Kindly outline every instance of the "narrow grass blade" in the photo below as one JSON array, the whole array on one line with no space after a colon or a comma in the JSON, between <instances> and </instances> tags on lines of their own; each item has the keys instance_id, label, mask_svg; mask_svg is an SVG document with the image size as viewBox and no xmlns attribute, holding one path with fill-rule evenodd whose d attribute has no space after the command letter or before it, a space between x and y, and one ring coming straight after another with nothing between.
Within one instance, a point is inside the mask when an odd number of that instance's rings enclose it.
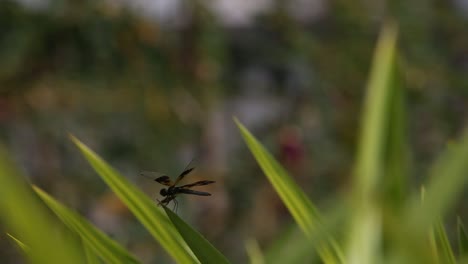
<instances>
[{"instance_id":1,"label":"narrow grass blade","mask_svg":"<svg viewBox=\"0 0 468 264\"><path fill-rule=\"evenodd\" d=\"M436 232L435 228L431 228L428 233L428 241L427 239L429 251L430 254L427 254L427 261L430 262L438 263L440 258L439 246L438 245L436 236ZM423 187L422 185L420 194L421 200L421 202L424 202L426 190L424 186ZM425 246L424 240L423 243L419 243L421 244L420 248L424 248ZM425 257L421 253L420 257L421 259ZM406 245L402 246L405 248L410 248ZM414 239L415 242L418 243L418 239ZM417 257L418 254L413 254Z\"/></svg>"},{"instance_id":2,"label":"narrow grass blade","mask_svg":"<svg viewBox=\"0 0 468 264\"><path fill-rule=\"evenodd\" d=\"M402 209L407 197L406 196L408 190L407 185L407 178L409 174L409 148L407 140L407 130L404 92L399 81L399 76L395 70L393 76L391 93L390 103L387 141L385 149L385 174L381 185L384 195L386 204L393 210L389 213L395 214L399 214L400 209Z\"/></svg>"},{"instance_id":3,"label":"narrow grass blade","mask_svg":"<svg viewBox=\"0 0 468 264\"><path fill-rule=\"evenodd\" d=\"M251 238L245 242L245 245L246 251L250 261L249 263L252 264L265 264L265 262L263 254L258 243L255 239Z\"/></svg>"},{"instance_id":4,"label":"narrow grass blade","mask_svg":"<svg viewBox=\"0 0 468 264\"><path fill-rule=\"evenodd\" d=\"M468 236L466 232L463 224L460 218L458 218L457 221L457 229L458 243L459 255L462 256L467 256L468 258Z\"/></svg>"},{"instance_id":5,"label":"narrow grass blade","mask_svg":"<svg viewBox=\"0 0 468 264\"><path fill-rule=\"evenodd\" d=\"M456 262L455 256L454 254L444 227L442 222L440 221L439 220L434 229L436 242L440 251L439 255L442 261L442 263L448 263L455 264Z\"/></svg>"},{"instance_id":6,"label":"narrow grass blade","mask_svg":"<svg viewBox=\"0 0 468 264\"><path fill-rule=\"evenodd\" d=\"M157 208L154 202L111 167L95 153L76 138L71 136L72 140L80 150L84 156L95 170L113 191L128 207L133 213L153 236L177 263L198 263L181 237L167 217L161 210Z\"/></svg>"},{"instance_id":7,"label":"narrow grass blade","mask_svg":"<svg viewBox=\"0 0 468 264\"><path fill-rule=\"evenodd\" d=\"M448 148L435 163L430 173L429 182L424 189L424 198L422 204L419 195L414 194L405 207L401 222L400 231L395 233L397 240L395 244L399 246L402 253L413 262L426 263L437 263L437 259L442 257L443 252L439 252L439 247L435 242L437 242L435 231L433 234L433 241L427 242L427 235L438 222L453 205L457 198L461 193L468 179L467 175L468 169L468 129L458 143L452 143ZM434 253L431 255L426 253L430 252Z\"/></svg>"},{"instance_id":8,"label":"narrow grass blade","mask_svg":"<svg viewBox=\"0 0 468 264\"><path fill-rule=\"evenodd\" d=\"M421 204L418 196L413 197L407 208L405 222L408 226L407 229L412 230L412 234L423 237L426 231L440 219L443 218L444 214L451 208L459 195L460 195L468 181L468 129L459 141L451 143L446 151L438 160L431 171L428 184L427 184L424 202Z\"/></svg>"},{"instance_id":9,"label":"narrow grass blade","mask_svg":"<svg viewBox=\"0 0 468 264\"><path fill-rule=\"evenodd\" d=\"M431 254L426 254L430 257L428 257L428 261L432 261L429 263L435 263L439 262L440 256L439 248L438 248L436 236L435 231L434 229L431 229L428 235L429 253Z\"/></svg>"},{"instance_id":10,"label":"narrow grass blade","mask_svg":"<svg viewBox=\"0 0 468 264\"><path fill-rule=\"evenodd\" d=\"M318 211L300 188L274 158L268 152L238 120L234 119L241 132L244 140L256 159L268 179L300 227L311 240L318 232L327 233L322 226ZM331 236L326 236L325 242L318 245L318 251L324 262L329 263L336 263L340 262L340 252L337 244Z\"/></svg>"},{"instance_id":11,"label":"narrow grass blade","mask_svg":"<svg viewBox=\"0 0 468 264\"><path fill-rule=\"evenodd\" d=\"M381 212L377 200L377 183L383 176L385 145L388 139L387 129L391 114L391 89L396 49L397 30L395 25L387 24L383 29L376 48L367 89L363 112L363 120L353 181L353 208L356 208L352 216L346 255L346 263L372 264L379 262L381 231Z\"/></svg>"},{"instance_id":12,"label":"narrow grass blade","mask_svg":"<svg viewBox=\"0 0 468 264\"><path fill-rule=\"evenodd\" d=\"M382 173L381 169L382 167L386 141L388 136L388 124L391 117L392 101L396 97L392 96L392 86L393 82L392 78L394 71L394 62L396 54L396 48L397 30L395 25L391 24L387 24L384 28L378 42L375 53L373 62L364 105L361 132L358 148L358 154L355 171L354 180L355 187L362 195L369 196L373 195L376 191L375 187Z\"/></svg>"},{"instance_id":13,"label":"narrow grass blade","mask_svg":"<svg viewBox=\"0 0 468 264\"><path fill-rule=\"evenodd\" d=\"M59 229L55 224L54 219L49 216L46 208L39 202L22 176L14 166L3 147L4 146L0 146L0 219L7 231L13 233L19 237L23 243L27 244L30 248L28 256L31 262L51 264L56 263L60 264L65 263L83 263L80 253L80 250L75 241L67 239L59 233Z\"/></svg>"},{"instance_id":14,"label":"narrow grass blade","mask_svg":"<svg viewBox=\"0 0 468 264\"><path fill-rule=\"evenodd\" d=\"M18 246L20 248L24 251L25 254L29 254L30 248L25 244L18 239L11 235L12 234L7 233L7 234Z\"/></svg>"},{"instance_id":15,"label":"narrow grass blade","mask_svg":"<svg viewBox=\"0 0 468 264\"><path fill-rule=\"evenodd\" d=\"M134 256L133 256L121 246L98 229L91 224L85 219L78 214L69 209L39 188L34 186L33 189L44 202L68 227L79 235L80 235L86 247L92 250L94 254L98 255L103 259L105 263L139 263Z\"/></svg>"},{"instance_id":16,"label":"narrow grass blade","mask_svg":"<svg viewBox=\"0 0 468 264\"><path fill-rule=\"evenodd\" d=\"M99 258L99 257L91 247L88 243L84 242L82 243L86 261L87 264L101 264L102 262Z\"/></svg>"},{"instance_id":17,"label":"narrow grass blade","mask_svg":"<svg viewBox=\"0 0 468 264\"><path fill-rule=\"evenodd\" d=\"M200 262L210 264L210 263L217 264L229 263L229 261L210 243L198 232L191 227L183 221L180 217L164 206L164 209L169 218L172 222L194 254L195 254Z\"/></svg>"}]
</instances>

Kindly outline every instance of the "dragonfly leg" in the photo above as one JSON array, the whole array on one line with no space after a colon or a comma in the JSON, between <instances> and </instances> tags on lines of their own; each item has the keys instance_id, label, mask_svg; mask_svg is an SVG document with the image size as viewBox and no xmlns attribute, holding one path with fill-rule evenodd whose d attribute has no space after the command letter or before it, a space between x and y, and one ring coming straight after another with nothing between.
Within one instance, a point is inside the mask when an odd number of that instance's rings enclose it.
<instances>
[{"instance_id":1,"label":"dragonfly leg","mask_svg":"<svg viewBox=\"0 0 468 264\"><path fill-rule=\"evenodd\" d=\"M178 207L178 202L175 198L173 201L174 203L173 212L174 210L176 214L177 213Z\"/></svg>"},{"instance_id":2,"label":"dragonfly leg","mask_svg":"<svg viewBox=\"0 0 468 264\"><path fill-rule=\"evenodd\" d=\"M158 201L158 206L163 206L168 204L168 201L165 199L162 200L156 199L157 203Z\"/></svg>"}]
</instances>

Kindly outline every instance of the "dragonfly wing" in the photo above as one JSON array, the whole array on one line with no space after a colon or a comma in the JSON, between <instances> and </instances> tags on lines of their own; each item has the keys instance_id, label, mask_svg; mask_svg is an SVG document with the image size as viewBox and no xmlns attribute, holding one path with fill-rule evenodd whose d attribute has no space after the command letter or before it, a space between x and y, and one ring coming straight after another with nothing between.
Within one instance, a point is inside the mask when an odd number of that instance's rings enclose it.
<instances>
[{"instance_id":1,"label":"dragonfly wing","mask_svg":"<svg viewBox=\"0 0 468 264\"><path fill-rule=\"evenodd\" d=\"M173 186L174 184L168 176L164 175L164 176L159 177L154 180L161 184L168 186Z\"/></svg>"},{"instance_id":2,"label":"dragonfly wing","mask_svg":"<svg viewBox=\"0 0 468 264\"><path fill-rule=\"evenodd\" d=\"M189 163L177 178L174 183L175 184L176 184L181 181L184 177L194 170L195 168L194 164L196 163L196 159L192 159Z\"/></svg>"},{"instance_id":3,"label":"dragonfly wing","mask_svg":"<svg viewBox=\"0 0 468 264\"><path fill-rule=\"evenodd\" d=\"M215 183L215 181L205 180L201 180L203 181L198 181L193 183L180 186L178 187L181 188L189 188L197 186L201 186L210 184Z\"/></svg>"},{"instance_id":4,"label":"dragonfly wing","mask_svg":"<svg viewBox=\"0 0 468 264\"><path fill-rule=\"evenodd\" d=\"M141 176L149 178L154 180L155 179L162 176L166 176L164 175L166 174L155 171L141 171L140 174Z\"/></svg>"},{"instance_id":5,"label":"dragonfly wing","mask_svg":"<svg viewBox=\"0 0 468 264\"><path fill-rule=\"evenodd\" d=\"M201 196L211 196L211 194L207 192L195 191L196 190L184 189L178 189L177 192L187 194L189 194Z\"/></svg>"},{"instance_id":6,"label":"dragonfly wing","mask_svg":"<svg viewBox=\"0 0 468 264\"><path fill-rule=\"evenodd\" d=\"M148 171L144 171L139 174L142 176L151 179L158 182L159 183L168 186L173 186L173 183L168 176L163 174L163 173Z\"/></svg>"}]
</instances>

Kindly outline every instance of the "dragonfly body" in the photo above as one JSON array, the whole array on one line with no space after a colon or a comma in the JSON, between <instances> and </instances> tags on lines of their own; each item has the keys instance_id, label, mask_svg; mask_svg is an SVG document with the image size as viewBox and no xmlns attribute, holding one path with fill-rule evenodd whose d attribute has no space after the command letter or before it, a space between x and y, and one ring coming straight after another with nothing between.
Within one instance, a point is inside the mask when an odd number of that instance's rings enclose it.
<instances>
[{"instance_id":1,"label":"dragonfly body","mask_svg":"<svg viewBox=\"0 0 468 264\"><path fill-rule=\"evenodd\" d=\"M168 187L160 190L160 195L164 197L164 200L158 201L160 205L168 205L172 200L174 203L174 209L176 209L178 204L176 198L177 194L188 194L202 196L211 196L211 193L193 190L190 188L197 186L201 186L210 184L215 183L215 181L205 180L199 181L189 184L178 186L175 185L180 182L184 177L194 170L194 167L190 167L190 163L181 174L177 178L173 183L169 177L165 175L155 178L154 180L159 183ZM145 177L149 177L151 173L145 172L140 173Z\"/></svg>"}]
</instances>

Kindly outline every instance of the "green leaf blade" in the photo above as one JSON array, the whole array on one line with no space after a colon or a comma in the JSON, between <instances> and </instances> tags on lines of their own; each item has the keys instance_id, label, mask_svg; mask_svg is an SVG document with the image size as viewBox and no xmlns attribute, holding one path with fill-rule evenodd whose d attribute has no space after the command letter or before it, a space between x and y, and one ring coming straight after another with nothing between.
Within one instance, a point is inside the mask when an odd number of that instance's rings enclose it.
<instances>
[{"instance_id":1,"label":"green leaf blade","mask_svg":"<svg viewBox=\"0 0 468 264\"><path fill-rule=\"evenodd\" d=\"M10 240L11 238L13 242L14 241L17 246L23 250L25 254L29 254L30 249L29 246L28 246L20 240L15 237L12 235L8 233L7 234L10 238Z\"/></svg>"},{"instance_id":2,"label":"green leaf blade","mask_svg":"<svg viewBox=\"0 0 468 264\"><path fill-rule=\"evenodd\" d=\"M461 256L468 255L468 236L466 232L463 224L460 218L458 218L457 221L457 231L458 243L459 255Z\"/></svg>"},{"instance_id":3,"label":"green leaf blade","mask_svg":"<svg viewBox=\"0 0 468 264\"><path fill-rule=\"evenodd\" d=\"M436 242L438 246L439 249L440 247L441 254L437 254L439 255L443 258L442 261L444 263L448 263L453 264L457 263L452 247L450 244L447 234L442 222L440 221L439 220L434 229L435 233Z\"/></svg>"},{"instance_id":4,"label":"green leaf blade","mask_svg":"<svg viewBox=\"0 0 468 264\"><path fill-rule=\"evenodd\" d=\"M392 24L387 24L380 35L374 55L363 111L363 120L358 148L357 159L353 175L353 202L352 207L356 209L351 217L346 256L346 263L373 264L379 262L382 221L381 210L380 206L377 202L377 184L383 175L385 147L389 135L387 131L389 123L392 119L391 111L392 107L392 78L394 71L394 62L396 55L397 27Z\"/></svg>"},{"instance_id":5,"label":"green leaf blade","mask_svg":"<svg viewBox=\"0 0 468 264\"><path fill-rule=\"evenodd\" d=\"M117 243L95 227L82 217L60 203L38 187L33 187L34 190L50 209L72 230L78 233L86 244L86 248L92 250L94 254L98 255L107 263L139 263L139 261L127 251Z\"/></svg>"},{"instance_id":6,"label":"green leaf blade","mask_svg":"<svg viewBox=\"0 0 468 264\"><path fill-rule=\"evenodd\" d=\"M89 264L100 264L102 263L95 251L96 250L92 249L90 245L86 243L83 243L83 247L86 260L86 263Z\"/></svg>"},{"instance_id":7,"label":"green leaf blade","mask_svg":"<svg viewBox=\"0 0 468 264\"><path fill-rule=\"evenodd\" d=\"M210 263L217 264L230 263L223 254L222 254L210 243L198 232L191 227L183 221L180 217L165 206L163 207L167 215L192 251L196 255L198 259L201 263Z\"/></svg>"},{"instance_id":8,"label":"green leaf blade","mask_svg":"<svg viewBox=\"0 0 468 264\"><path fill-rule=\"evenodd\" d=\"M128 207L152 235L171 256L175 260L179 263L198 263L198 260L194 257L185 243L168 219L166 215L159 210L149 198L122 176L90 149L73 136L70 136L72 140L98 174L107 184L113 191Z\"/></svg>"},{"instance_id":9,"label":"green leaf blade","mask_svg":"<svg viewBox=\"0 0 468 264\"><path fill-rule=\"evenodd\" d=\"M421 237L440 219L444 217L445 213L452 207L457 198L462 192L468 181L467 173L468 171L468 130L466 130L460 140L449 145L447 150L439 157L431 171L425 194L424 202L422 204L419 198L416 194L408 204L405 213L407 228L411 230L416 234Z\"/></svg>"},{"instance_id":10,"label":"green leaf blade","mask_svg":"<svg viewBox=\"0 0 468 264\"><path fill-rule=\"evenodd\" d=\"M249 238L245 243L246 252L249 259L249 263L252 264L265 264L265 259L263 254L257 241L252 238Z\"/></svg>"},{"instance_id":11,"label":"green leaf blade","mask_svg":"<svg viewBox=\"0 0 468 264\"><path fill-rule=\"evenodd\" d=\"M311 234L320 220L318 216L317 210L306 196L287 174L285 170L281 167L267 151L253 136L236 118L235 121L240 130L243 137L249 148L257 160L260 166L271 183L284 202L299 225L306 234Z\"/></svg>"},{"instance_id":12,"label":"green leaf blade","mask_svg":"<svg viewBox=\"0 0 468 264\"><path fill-rule=\"evenodd\" d=\"M241 123L236 118L234 120L239 129L244 140L270 182L284 203L299 226L309 239L313 240L318 233L327 234L326 230L323 228L318 211L305 194L282 167ZM330 235L325 235L324 240L317 244L317 249L324 262L329 263L338 263L342 257L338 245Z\"/></svg>"},{"instance_id":13,"label":"green leaf blade","mask_svg":"<svg viewBox=\"0 0 468 264\"><path fill-rule=\"evenodd\" d=\"M49 216L47 210L37 199L27 183L13 164L4 148L0 144L0 219L10 233L14 233L21 241L29 246L28 254L26 255L31 262L49 264L76 263L78 264L83 263L80 248L74 240L66 236L58 235L59 230L56 225L54 219Z\"/></svg>"}]
</instances>

